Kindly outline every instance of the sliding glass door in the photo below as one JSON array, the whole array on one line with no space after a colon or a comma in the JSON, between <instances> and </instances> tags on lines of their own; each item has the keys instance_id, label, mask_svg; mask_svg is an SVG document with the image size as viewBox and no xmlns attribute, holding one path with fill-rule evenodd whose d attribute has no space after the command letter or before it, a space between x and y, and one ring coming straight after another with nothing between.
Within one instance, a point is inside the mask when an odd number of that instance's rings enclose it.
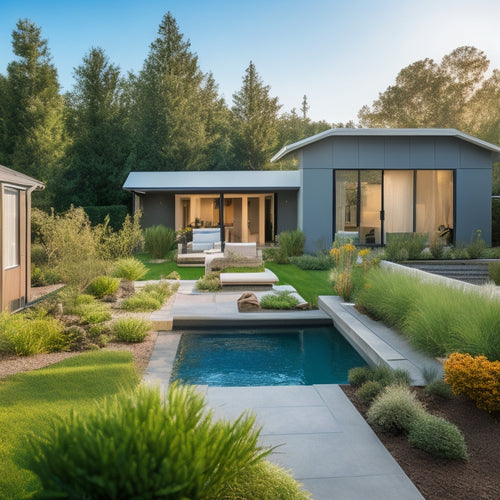
<instances>
[{"instance_id":1,"label":"sliding glass door","mask_svg":"<svg viewBox=\"0 0 500 500\"><path fill-rule=\"evenodd\" d=\"M452 170L336 170L335 175L335 234L351 237L364 245L378 245L385 244L387 233L398 233L419 232L428 233L431 240L440 227L453 228L454 185Z\"/></svg>"}]
</instances>

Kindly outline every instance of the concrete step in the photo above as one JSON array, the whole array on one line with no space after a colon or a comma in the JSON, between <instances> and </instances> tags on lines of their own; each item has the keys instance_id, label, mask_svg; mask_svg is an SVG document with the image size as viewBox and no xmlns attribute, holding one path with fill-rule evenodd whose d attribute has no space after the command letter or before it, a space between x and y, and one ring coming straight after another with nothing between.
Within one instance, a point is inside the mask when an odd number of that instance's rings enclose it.
<instances>
[{"instance_id":1,"label":"concrete step","mask_svg":"<svg viewBox=\"0 0 500 500\"><path fill-rule=\"evenodd\" d=\"M414 261L412 262L404 262L404 265L434 274L474 284L483 284L490 281L488 269L489 261L442 261L426 262Z\"/></svg>"}]
</instances>

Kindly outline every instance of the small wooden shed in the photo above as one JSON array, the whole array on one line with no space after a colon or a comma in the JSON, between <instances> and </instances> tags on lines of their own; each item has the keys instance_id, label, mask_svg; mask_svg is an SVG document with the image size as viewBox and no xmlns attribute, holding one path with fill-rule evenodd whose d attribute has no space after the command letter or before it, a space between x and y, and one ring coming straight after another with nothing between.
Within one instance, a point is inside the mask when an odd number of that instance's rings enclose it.
<instances>
[{"instance_id":1,"label":"small wooden shed","mask_svg":"<svg viewBox=\"0 0 500 500\"><path fill-rule=\"evenodd\" d=\"M21 309L29 302L30 296L31 261L31 193L36 190L43 190L45 186L42 182L8 168L0 165L0 292L0 310L5 311L15 311Z\"/></svg>"}]
</instances>

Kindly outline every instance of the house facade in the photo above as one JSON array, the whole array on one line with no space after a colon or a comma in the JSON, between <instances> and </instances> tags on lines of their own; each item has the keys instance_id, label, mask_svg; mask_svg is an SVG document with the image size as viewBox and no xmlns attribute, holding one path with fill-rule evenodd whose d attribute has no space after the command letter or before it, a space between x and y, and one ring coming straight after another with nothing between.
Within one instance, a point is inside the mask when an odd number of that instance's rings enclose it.
<instances>
[{"instance_id":1,"label":"house facade","mask_svg":"<svg viewBox=\"0 0 500 500\"><path fill-rule=\"evenodd\" d=\"M164 224L179 229L188 225L195 227L220 227L222 241L255 241L260 244L270 243L280 231L301 228L306 235L306 250L310 252L331 244L337 233L351 235L365 245L384 245L389 232L425 232L431 238L440 230L449 233L453 242L469 242L479 231L487 243L491 244L491 185L492 163L500 160L500 148L453 129L332 129L285 147L270 160L277 161L290 154L299 155L298 171L221 172L132 172L123 187L134 193L134 207L143 209L143 225Z\"/></svg>"},{"instance_id":2,"label":"house facade","mask_svg":"<svg viewBox=\"0 0 500 500\"><path fill-rule=\"evenodd\" d=\"M29 302L30 294L31 264L31 195L34 190L43 190L44 184L37 180L0 165L0 226L1 230L0 247L0 306L2 311L15 311L22 308Z\"/></svg>"}]
</instances>

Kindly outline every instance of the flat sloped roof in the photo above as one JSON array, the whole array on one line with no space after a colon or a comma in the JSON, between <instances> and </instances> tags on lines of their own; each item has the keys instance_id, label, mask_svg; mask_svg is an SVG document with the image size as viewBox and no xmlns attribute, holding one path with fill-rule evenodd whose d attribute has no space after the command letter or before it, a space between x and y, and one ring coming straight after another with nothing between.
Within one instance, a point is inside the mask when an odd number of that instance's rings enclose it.
<instances>
[{"instance_id":1,"label":"flat sloped roof","mask_svg":"<svg viewBox=\"0 0 500 500\"><path fill-rule=\"evenodd\" d=\"M299 170L289 171L186 171L140 172L131 172L123 185L123 189L131 191L177 191L217 192L221 191L230 192L253 191L298 190L300 186L300 174Z\"/></svg>"},{"instance_id":2,"label":"flat sloped roof","mask_svg":"<svg viewBox=\"0 0 500 500\"><path fill-rule=\"evenodd\" d=\"M329 137L336 136L364 137L369 136L391 137L402 136L425 137L454 137L491 151L500 159L500 147L464 133L455 129L392 129L386 128L382 129L374 128L360 128L358 129L344 128L338 129L331 129L289 145L285 146L275 155L271 158L271 162L277 161L292 152Z\"/></svg>"},{"instance_id":3,"label":"flat sloped roof","mask_svg":"<svg viewBox=\"0 0 500 500\"><path fill-rule=\"evenodd\" d=\"M13 184L18 186L27 187L34 187L40 190L44 189L45 185L44 183L26 175L4 166L0 165L0 182L4 182Z\"/></svg>"}]
</instances>

